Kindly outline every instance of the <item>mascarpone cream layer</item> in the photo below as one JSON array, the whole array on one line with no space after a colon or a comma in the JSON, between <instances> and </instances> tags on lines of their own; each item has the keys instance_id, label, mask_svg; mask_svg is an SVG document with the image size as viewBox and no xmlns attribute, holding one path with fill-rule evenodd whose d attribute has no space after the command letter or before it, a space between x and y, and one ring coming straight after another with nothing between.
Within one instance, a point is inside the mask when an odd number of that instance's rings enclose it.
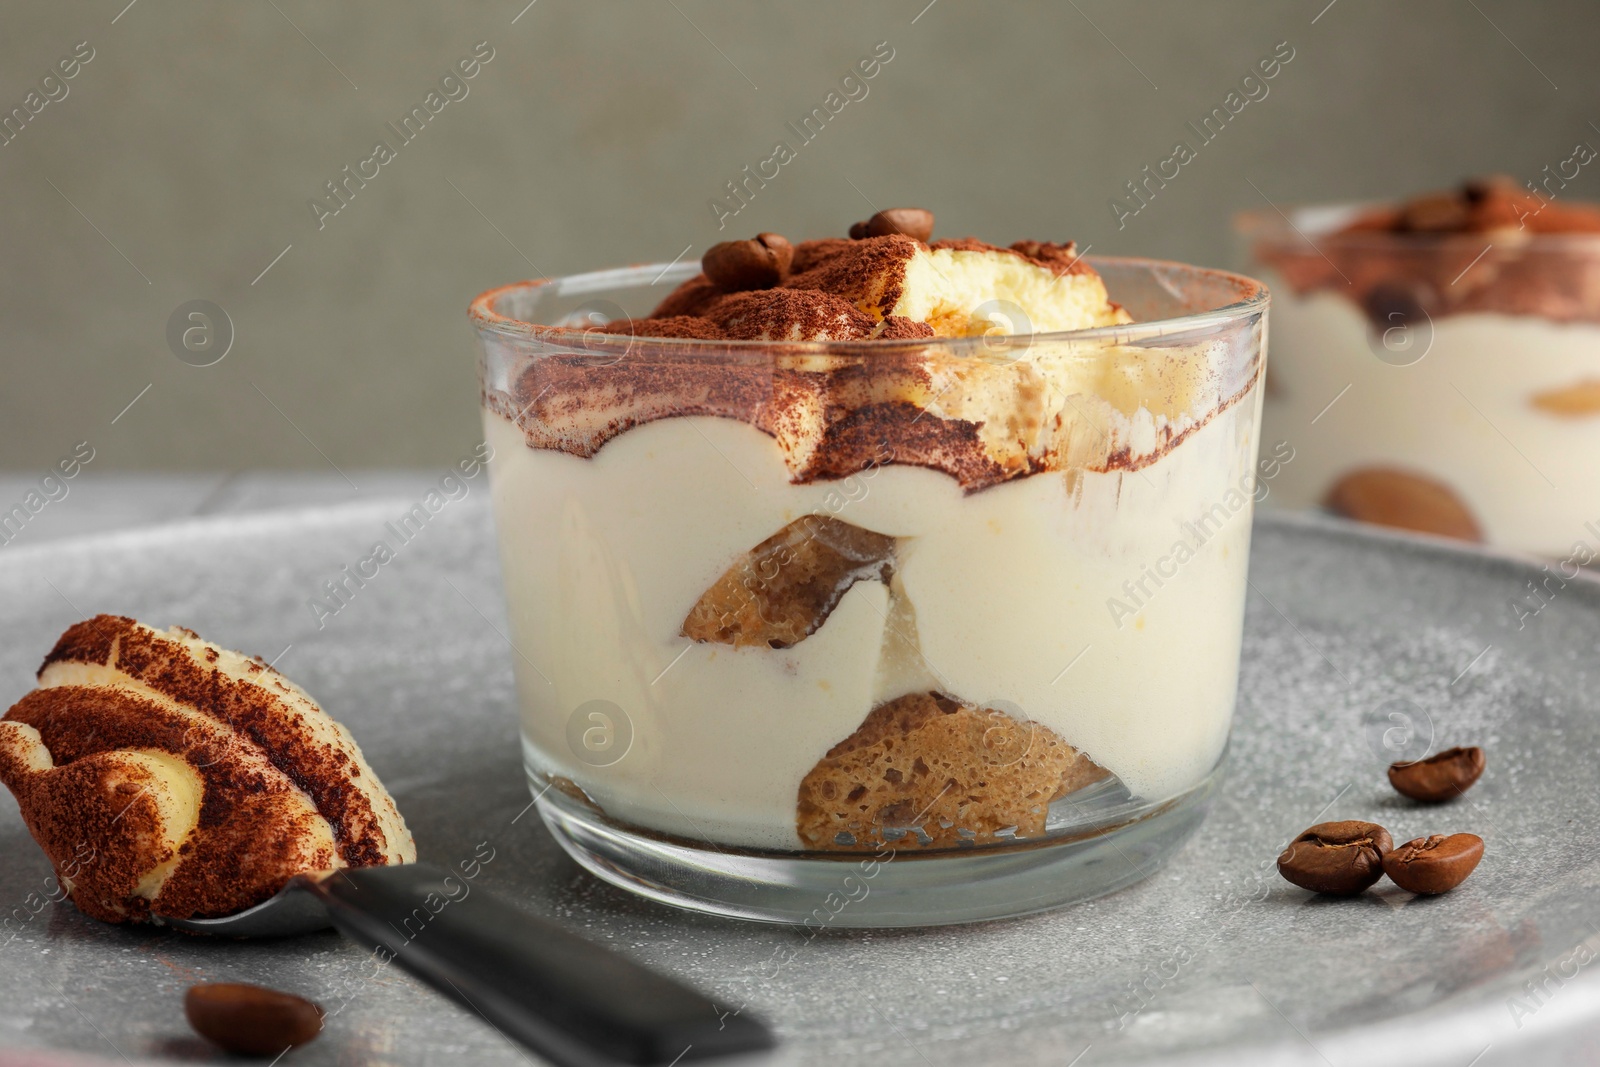
<instances>
[{"instance_id":1,"label":"mascarpone cream layer","mask_svg":"<svg viewBox=\"0 0 1600 1067\"><path fill-rule=\"evenodd\" d=\"M1116 775L1137 795L1157 799L1191 786L1212 769L1226 740L1235 696L1250 526L1249 488L1258 393L1230 405L1142 470L1043 472L968 494L946 473L904 465L872 468L841 479L794 485L777 442L744 422L712 417L676 417L632 428L587 458L527 446L520 428L486 411L493 487L525 732L546 772L571 778L613 818L668 833L749 847L794 848L796 792L804 775L878 703L929 688L1038 720ZM856 583L815 633L785 650L696 643L680 635L686 613L739 556L806 513L822 514L900 539L893 591L877 581ZM575 757L567 722L578 707L598 698L618 705L631 723L632 746L619 761L599 768Z\"/></svg>"}]
</instances>

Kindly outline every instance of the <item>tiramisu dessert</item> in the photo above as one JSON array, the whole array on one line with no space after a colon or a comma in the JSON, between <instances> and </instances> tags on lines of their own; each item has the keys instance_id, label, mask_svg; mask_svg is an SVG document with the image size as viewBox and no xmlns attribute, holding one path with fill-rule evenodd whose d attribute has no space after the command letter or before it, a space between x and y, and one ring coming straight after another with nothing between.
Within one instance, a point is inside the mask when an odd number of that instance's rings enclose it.
<instances>
[{"instance_id":1,"label":"tiramisu dessert","mask_svg":"<svg viewBox=\"0 0 1600 1067\"><path fill-rule=\"evenodd\" d=\"M1070 243L933 240L930 213L898 208L854 226L850 236L792 243L773 233L720 245L648 314L572 329L539 301L563 286L594 292L601 276L491 290L472 306L484 345L485 424L530 769L621 826L678 840L783 852L972 849L1046 836L1091 784L1158 801L1196 786L1219 762L1233 711L1247 561L1263 311L1168 331L1138 324ZM627 749L598 760L582 748L620 735ZM1148 286L1182 315L1173 281Z\"/></svg>"},{"instance_id":2,"label":"tiramisu dessert","mask_svg":"<svg viewBox=\"0 0 1600 1067\"><path fill-rule=\"evenodd\" d=\"M1480 540L1565 557L1576 543L1593 543L1600 482L1590 458L1600 449L1600 207L1561 199L1562 182L1525 185L1506 178L1488 178L1391 206L1306 209L1288 226L1273 212L1242 220L1256 256L1277 277L1272 363L1263 433L1293 443L1297 459L1274 486L1273 500L1290 507L1320 505L1347 517L1466 540Z\"/></svg>"},{"instance_id":3,"label":"tiramisu dessert","mask_svg":"<svg viewBox=\"0 0 1600 1067\"><path fill-rule=\"evenodd\" d=\"M101 615L69 627L43 662L36 687L0 718L0 779L15 796L26 824L54 865L63 889L82 912L108 922L221 917L263 902L297 873L415 861L415 845L397 809L349 734L306 693L261 660L214 646L182 627L159 632L129 618Z\"/></svg>"}]
</instances>

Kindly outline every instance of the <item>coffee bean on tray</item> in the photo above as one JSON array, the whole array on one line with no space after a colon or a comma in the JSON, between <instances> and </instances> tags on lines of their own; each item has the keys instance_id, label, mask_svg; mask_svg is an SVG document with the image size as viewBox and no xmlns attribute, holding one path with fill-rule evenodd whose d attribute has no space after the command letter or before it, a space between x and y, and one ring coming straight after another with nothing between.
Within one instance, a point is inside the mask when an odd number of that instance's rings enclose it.
<instances>
[{"instance_id":1,"label":"coffee bean on tray","mask_svg":"<svg viewBox=\"0 0 1600 1067\"><path fill-rule=\"evenodd\" d=\"M247 983L212 983L191 986L185 994L185 1013L192 1027L200 1034L229 1052L250 1056L277 1056L289 1048L306 1043L318 1035L322 1029L323 1011L317 1004L298 996Z\"/></svg>"},{"instance_id":2,"label":"coffee bean on tray","mask_svg":"<svg viewBox=\"0 0 1600 1067\"><path fill-rule=\"evenodd\" d=\"M1447 892L1462 883L1475 869L1482 857L1484 844L1481 838L1468 832L1418 838L1388 852L1383 858L1383 870L1397 886L1414 893L1431 895Z\"/></svg>"},{"instance_id":3,"label":"coffee bean on tray","mask_svg":"<svg viewBox=\"0 0 1600 1067\"><path fill-rule=\"evenodd\" d=\"M1277 859L1279 872L1287 881L1311 891L1333 895L1355 895L1370 887L1384 874L1383 856L1392 846L1392 839L1384 828L1372 823L1352 820L1322 823L1312 826L1297 837Z\"/></svg>"},{"instance_id":4,"label":"coffee bean on tray","mask_svg":"<svg viewBox=\"0 0 1600 1067\"><path fill-rule=\"evenodd\" d=\"M1437 803L1451 800L1461 795L1479 779L1485 767L1485 756L1480 746L1450 748L1418 761L1393 763L1387 771L1390 784L1402 795L1424 802Z\"/></svg>"}]
</instances>

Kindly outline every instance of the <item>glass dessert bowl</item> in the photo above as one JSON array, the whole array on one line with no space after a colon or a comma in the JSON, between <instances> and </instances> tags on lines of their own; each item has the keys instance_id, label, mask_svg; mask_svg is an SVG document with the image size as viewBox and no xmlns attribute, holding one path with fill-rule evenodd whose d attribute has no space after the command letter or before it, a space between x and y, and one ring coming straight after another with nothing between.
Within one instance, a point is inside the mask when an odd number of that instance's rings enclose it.
<instances>
[{"instance_id":1,"label":"glass dessert bowl","mask_svg":"<svg viewBox=\"0 0 1600 1067\"><path fill-rule=\"evenodd\" d=\"M1588 563L1600 553L1595 523L1600 483L1590 458L1600 446L1600 208L1539 195L1507 179L1488 179L1393 206L1343 205L1241 215L1237 227L1274 291L1273 364L1268 383L1263 433L1292 444L1296 460L1274 484L1276 503L1289 507L1322 506L1349 518Z\"/></svg>"},{"instance_id":2,"label":"glass dessert bowl","mask_svg":"<svg viewBox=\"0 0 1600 1067\"><path fill-rule=\"evenodd\" d=\"M844 926L921 925L1021 914L1101 894L1148 876L1198 825L1219 772L1235 701L1255 469L1267 291L1247 278L1155 261L1071 258L1032 244L1020 251L896 237L800 244L778 287L729 295L688 266L640 267L493 289L473 301L492 479L528 770L543 820L573 857L602 878L663 901L745 918ZM1037 285L1089 307L1092 328L1016 334L1053 314ZM662 300L662 283L683 282L652 318L631 320ZM835 301L888 311L855 318ZM791 295L833 269L815 294Z\"/></svg>"}]
</instances>

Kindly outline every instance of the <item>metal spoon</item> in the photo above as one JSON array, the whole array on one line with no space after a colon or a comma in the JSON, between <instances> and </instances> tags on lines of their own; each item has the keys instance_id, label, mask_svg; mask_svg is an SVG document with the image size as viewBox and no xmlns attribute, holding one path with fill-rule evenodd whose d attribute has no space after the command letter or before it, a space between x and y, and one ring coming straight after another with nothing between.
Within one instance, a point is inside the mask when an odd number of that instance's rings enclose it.
<instances>
[{"instance_id":1,"label":"metal spoon","mask_svg":"<svg viewBox=\"0 0 1600 1067\"><path fill-rule=\"evenodd\" d=\"M709 998L555 924L527 914L460 878L424 863L349 869L296 877L270 900L234 915L213 919L159 918L161 922L190 932L237 938L290 936L333 926L346 937L377 952L489 1021L494 1027L557 1064L578 1067L663 1064L766 1050L775 1044L768 1028L749 1015L721 1010Z\"/></svg>"}]
</instances>

